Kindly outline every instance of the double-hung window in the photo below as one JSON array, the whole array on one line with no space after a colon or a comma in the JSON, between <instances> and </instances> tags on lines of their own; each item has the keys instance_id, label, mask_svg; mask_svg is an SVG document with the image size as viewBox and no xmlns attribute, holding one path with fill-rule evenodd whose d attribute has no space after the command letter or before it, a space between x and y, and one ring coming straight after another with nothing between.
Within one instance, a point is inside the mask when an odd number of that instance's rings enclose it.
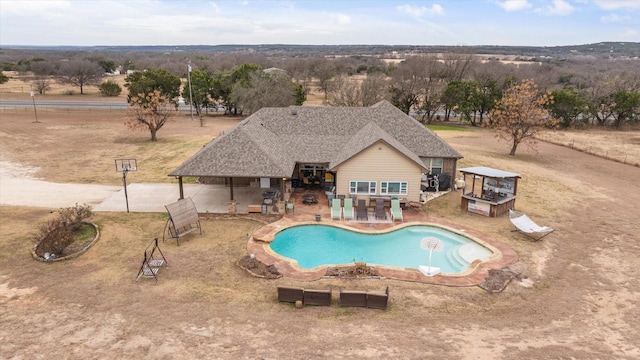
<instances>
[{"instance_id":1,"label":"double-hung window","mask_svg":"<svg viewBox=\"0 0 640 360\"><path fill-rule=\"evenodd\" d=\"M381 182L380 195L407 195L408 182L388 182L385 181Z\"/></svg>"},{"instance_id":2,"label":"double-hung window","mask_svg":"<svg viewBox=\"0 0 640 360\"><path fill-rule=\"evenodd\" d=\"M373 181L350 181L350 188L349 190L350 194L376 195L377 182Z\"/></svg>"},{"instance_id":3,"label":"double-hung window","mask_svg":"<svg viewBox=\"0 0 640 360\"><path fill-rule=\"evenodd\" d=\"M443 169L443 159L441 158L431 158L430 161L430 165L429 167L431 176L432 175L438 175L442 173Z\"/></svg>"}]
</instances>

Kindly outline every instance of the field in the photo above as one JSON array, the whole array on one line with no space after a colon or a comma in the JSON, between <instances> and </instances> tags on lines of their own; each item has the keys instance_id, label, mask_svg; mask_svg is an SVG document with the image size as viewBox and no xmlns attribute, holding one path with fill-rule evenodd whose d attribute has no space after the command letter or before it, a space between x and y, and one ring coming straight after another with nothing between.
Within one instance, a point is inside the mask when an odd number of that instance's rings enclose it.
<instances>
[{"instance_id":1,"label":"field","mask_svg":"<svg viewBox=\"0 0 640 360\"><path fill-rule=\"evenodd\" d=\"M245 255L248 236L264 224L252 219L208 215L203 222L204 236L191 235L177 247L174 242L160 244L170 266L160 271L160 280L133 281L141 262L142 250L149 240L161 234L166 218L164 214L130 213L97 213L92 220L101 227L101 239L86 254L64 263L44 264L30 259L31 236L36 226L52 216L50 209L1 206L0 252L0 358L59 358L274 359L379 358L398 359L446 358L451 359L635 359L640 357L638 269L640 265L638 167L597 157L567 147L541 142L536 152L521 147L515 157L508 156L509 144L495 140L489 131L478 129L465 131L441 130L435 131L465 156L458 166L488 166L522 174L516 207L541 224L552 226L557 231L540 242L532 242L514 232L508 218L489 219L460 210L460 192L452 192L426 204L429 216L477 229L517 250L519 261L514 267L523 275L509 284L503 293L489 294L478 287L447 287L388 280L347 280L325 279L309 283L282 278L275 280L254 278L234 264ZM15 176L30 176L56 182L119 184L120 175L114 171L113 158L137 157L141 169L130 178L136 182L168 182L166 174L214 137L240 120L217 116L206 117L203 127L183 115L159 131L157 144L149 141L149 133L128 131L121 114L105 112L45 111L35 124L31 112L0 112L0 160L3 167L12 166ZM280 284L316 288L380 289L391 286L390 307L387 311L333 306L296 308L276 301L276 286ZM638 154L637 134L616 133L615 142L628 145L629 153ZM591 133L591 144L612 142L598 133Z\"/></svg>"}]
</instances>

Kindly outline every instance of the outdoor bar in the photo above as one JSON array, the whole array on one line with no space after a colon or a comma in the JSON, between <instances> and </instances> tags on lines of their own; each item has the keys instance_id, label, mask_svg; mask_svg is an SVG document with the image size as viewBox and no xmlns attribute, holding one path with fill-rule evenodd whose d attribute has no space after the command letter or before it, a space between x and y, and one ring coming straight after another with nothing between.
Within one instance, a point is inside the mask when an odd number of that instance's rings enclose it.
<instances>
[{"instance_id":1,"label":"outdoor bar","mask_svg":"<svg viewBox=\"0 0 640 360\"><path fill-rule=\"evenodd\" d=\"M471 167L459 169L463 176L465 185L461 199L461 208L471 212L490 217L497 217L502 215L514 208L517 190L517 182L521 175L487 167Z\"/></svg>"}]
</instances>

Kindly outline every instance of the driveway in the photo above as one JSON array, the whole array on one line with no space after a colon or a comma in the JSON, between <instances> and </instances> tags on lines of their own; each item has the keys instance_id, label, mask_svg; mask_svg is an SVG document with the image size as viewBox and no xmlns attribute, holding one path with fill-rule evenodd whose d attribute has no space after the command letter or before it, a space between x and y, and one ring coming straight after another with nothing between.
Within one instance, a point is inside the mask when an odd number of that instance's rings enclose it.
<instances>
[{"instance_id":1,"label":"driveway","mask_svg":"<svg viewBox=\"0 0 640 360\"><path fill-rule=\"evenodd\" d=\"M115 186L88 184L54 183L31 178L29 169L20 168L8 162L0 162L0 205L27 206L57 209L82 204L91 205L94 212L127 211L127 199L130 212L167 212L164 206L179 200L179 188L177 184L157 183L132 183L127 185L126 198L123 186ZM184 197L191 197L200 213L227 213L230 194L228 186L219 185L184 184ZM248 204L261 204L264 189L249 187L234 188L234 197L237 202L237 213L246 213Z\"/></svg>"}]
</instances>

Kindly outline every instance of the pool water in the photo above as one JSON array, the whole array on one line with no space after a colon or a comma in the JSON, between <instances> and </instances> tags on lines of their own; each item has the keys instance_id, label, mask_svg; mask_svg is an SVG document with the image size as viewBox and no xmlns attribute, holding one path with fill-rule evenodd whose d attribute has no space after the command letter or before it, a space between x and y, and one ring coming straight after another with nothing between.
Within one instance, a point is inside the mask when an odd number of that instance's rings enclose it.
<instances>
[{"instance_id":1,"label":"pool water","mask_svg":"<svg viewBox=\"0 0 640 360\"><path fill-rule=\"evenodd\" d=\"M492 256L493 252L469 238L436 226L422 225L412 225L382 234L371 234L352 231L332 226L320 225L301 225L288 228L276 234L274 241L270 245L272 250L279 255L295 260L300 267L311 269L319 266L351 264L355 262L417 269L421 265L429 265L429 251L421 248L421 240L427 237L435 237L441 240L444 246L442 251L432 253L431 266L440 268L443 273L459 273L465 271L473 261L487 259Z\"/></svg>"}]
</instances>

